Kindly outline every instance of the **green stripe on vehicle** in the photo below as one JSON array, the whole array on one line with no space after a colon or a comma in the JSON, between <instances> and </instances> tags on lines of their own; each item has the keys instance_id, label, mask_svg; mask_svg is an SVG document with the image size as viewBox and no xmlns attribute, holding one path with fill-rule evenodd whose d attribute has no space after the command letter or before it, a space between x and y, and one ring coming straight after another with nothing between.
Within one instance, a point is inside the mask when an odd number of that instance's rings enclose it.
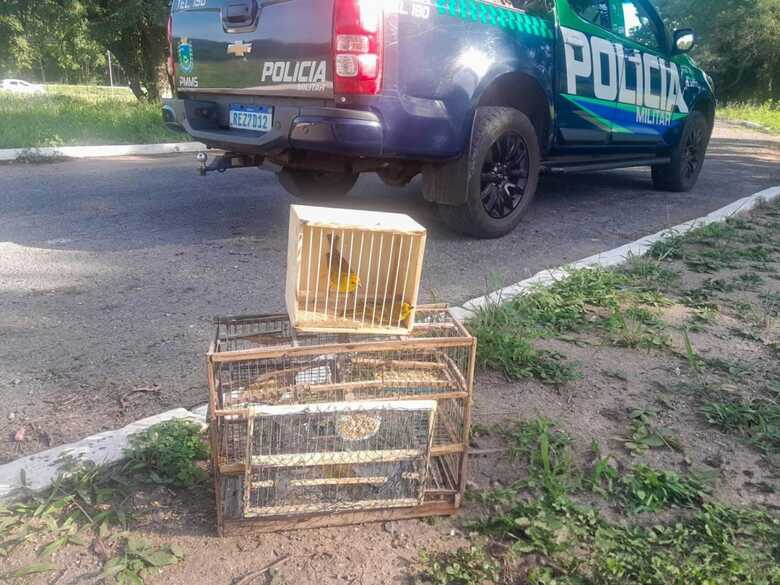
<instances>
[{"instance_id":1,"label":"green stripe on vehicle","mask_svg":"<svg viewBox=\"0 0 780 585\"><path fill-rule=\"evenodd\" d=\"M581 102L581 100L587 103L591 103L601 105L612 105L615 103L589 98L584 98L567 94L560 94L587 114L586 119L603 130L608 132L610 131L623 134L630 134L631 131L603 117L589 108Z\"/></svg>"},{"instance_id":2,"label":"green stripe on vehicle","mask_svg":"<svg viewBox=\"0 0 780 585\"><path fill-rule=\"evenodd\" d=\"M615 107L623 111L627 111L632 113L636 113L638 106L633 104L626 104L619 102L588 97L568 94L561 94L565 97L577 105L581 105L581 102L597 105L611 107ZM676 112L672 114L672 119L675 121L688 117L687 113ZM650 108L645 108L653 111L654 112L661 112L661 110L657 110Z\"/></svg>"},{"instance_id":3,"label":"green stripe on vehicle","mask_svg":"<svg viewBox=\"0 0 780 585\"><path fill-rule=\"evenodd\" d=\"M439 14L451 16L491 26L517 31L522 33L549 39L555 38L549 22L538 17L514 10L507 9L488 3L479 2L475 0L437 0L436 4Z\"/></svg>"}]
</instances>

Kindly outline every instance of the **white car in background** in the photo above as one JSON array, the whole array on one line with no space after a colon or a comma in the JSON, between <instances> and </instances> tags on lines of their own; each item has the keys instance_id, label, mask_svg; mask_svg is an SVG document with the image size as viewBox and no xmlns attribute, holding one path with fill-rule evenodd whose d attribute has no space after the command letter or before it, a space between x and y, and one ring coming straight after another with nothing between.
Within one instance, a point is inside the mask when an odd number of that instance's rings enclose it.
<instances>
[{"instance_id":1,"label":"white car in background","mask_svg":"<svg viewBox=\"0 0 780 585\"><path fill-rule=\"evenodd\" d=\"M3 79L0 83L0 91L7 91L12 93L27 94L42 94L46 93L46 88L41 85L31 84L25 81L16 79Z\"/></svg>"}]
</instances>

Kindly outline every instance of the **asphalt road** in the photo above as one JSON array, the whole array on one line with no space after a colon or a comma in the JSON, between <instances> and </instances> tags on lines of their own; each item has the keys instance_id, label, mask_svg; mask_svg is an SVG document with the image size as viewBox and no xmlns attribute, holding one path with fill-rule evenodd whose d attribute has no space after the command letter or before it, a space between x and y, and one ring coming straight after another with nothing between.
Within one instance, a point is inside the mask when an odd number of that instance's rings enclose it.
<instances>
[{"instance_id":1,"label":"asphalt road","mask_svg":"<svg viewBox=\"0 0 780 585\"><path fill-rule=\"evenodd\" d=\"M174 406L190 406L206 401L204 355L215 314L271 312L282 310L289 197L277 184L274 176L251 168L200 178L191 155L151 158L131 157L46 164L0 166L0 397L0 462L19 452L30 452ZM423 277L423 300L458 303L529 276L542 269L573 261L710 212L730 202L780 182L780 139L742 129L719 127L696 191L683 195L651 191L649 170L634 170L569 177L544 177L533 209L516 233L497 241L478 241L454 235L437 223L435 209L422 201L418 182L404 189L386 188L374 176L364 177L343 205L408 213L430 230ZM21 444L11 439L19 424L27 424L26 438Z\"/></svg>"}]
</instances>

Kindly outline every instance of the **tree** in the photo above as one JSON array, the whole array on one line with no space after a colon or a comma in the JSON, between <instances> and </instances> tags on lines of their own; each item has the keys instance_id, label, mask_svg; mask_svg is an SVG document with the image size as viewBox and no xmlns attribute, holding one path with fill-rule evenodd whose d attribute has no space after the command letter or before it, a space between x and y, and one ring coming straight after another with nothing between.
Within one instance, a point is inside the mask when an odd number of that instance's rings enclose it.
<instances>
[{"instance_id":1,"label":"tree","mask_svg":"<svg viewBox=\"0 0 780 585\"><path fill-rule=\"evenodd\" d=\"M157 101L160 96L160 83L161 73L167 54L167 18L170 6L169 0L91 0L85 8L91 37L112 53L121 66L128 78L130 88L139 100Z\"/></svg>"},{"instance_id":2,"label":"tree","mask_svg":"<svg viewBox=\"0 0 780 585\"><path fill-rule=\"evenodd\" d=\"M16 74L29 74L44 82L52 78L60 80L74 78L84 82L93 81L105 64L104 50L89 36L83 6L79 0L6 0L0 4L0 70Z\"/></svg>"},{"instance_id":3,"label":"tree","mask_svg":"<svg viewBox=\"0 0 780 585\"><path fill-rule=\"evenodd\" d=\"M655 0L672 29L690 25L696 29L700 44L693 54L715 79L717 92L721 99L738 99L761 100L769 98L780 99L780 0Z\"/></svg>"}]
</instances>

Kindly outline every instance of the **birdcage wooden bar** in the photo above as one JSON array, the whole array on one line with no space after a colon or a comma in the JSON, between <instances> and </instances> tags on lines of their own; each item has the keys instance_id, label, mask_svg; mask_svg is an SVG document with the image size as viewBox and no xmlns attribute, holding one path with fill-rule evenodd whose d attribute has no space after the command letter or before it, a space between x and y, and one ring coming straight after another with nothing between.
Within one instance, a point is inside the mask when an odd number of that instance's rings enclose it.
<instances>
[{"instance_id":1,"label":"birdcage wooden bar","mask_svg":"<svg viewBox=\"0 0 780 585\"><path fill-rule=\"evenodd\" d=\"M450 514L459 508L464 490L476 341L444 306L420 306L415 312L413 333L401 335L360 335L344 333L303 333L296 331L287 315L230 317L218 319L217 331L208 355L210 434L217 501L218 532L222 535Z\"/></svg>"},{"instance_id":2,"label":"birdcage wooden bar","mask_svg":"<svg viewBox=\"0 0 780 585\"><path fill-rule=\"evenodd\" d=\"M294 327L302 332L335 332L375 334L405 334L412 328L419 289L427 230L407 216L398 214L292 205L290 216L286 294L287 310Z\"/></svg>"}]
</instances>

